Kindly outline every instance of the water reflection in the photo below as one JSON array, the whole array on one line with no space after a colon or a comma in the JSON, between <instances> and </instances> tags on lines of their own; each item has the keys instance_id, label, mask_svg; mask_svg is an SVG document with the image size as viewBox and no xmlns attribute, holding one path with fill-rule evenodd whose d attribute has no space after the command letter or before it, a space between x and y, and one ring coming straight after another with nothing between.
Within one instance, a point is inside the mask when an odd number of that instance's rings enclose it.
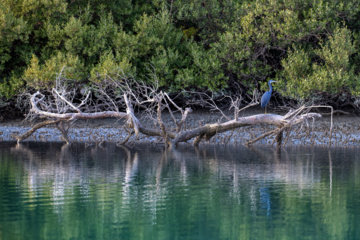
<instances>
[{"instance_id":1,"label":"water reflection","mask_svg":"<svg viewBox=\"0 0 360 240\"><path fill-rule=\"evenodd\" d=\"M269 147L248 148L242 147L214 147L192 148L182 147L171 151L152 145L137 145L130 147L108 144L104 146L77 144L70 145L25 143L1 145L0 153L0 239L21 239L20 235L16 235L11 221L21 223L21 231L27 230L26 226L30 221L37 226L28 233L38 239L52 238L101 239L113 238L140 239L275 239L283 238L304 239L356 239L360 233L354 226L360 222L358 206L360 202L360 188L358 150L315 148L298 148L277 149ZM304 233L301 228L308 229ZM46 228L48 232L42 232Z\"/></svg>"},{"instance_id":2,"label":"water reflection","mask_svg":"<svg viewBox=\"0 0 360 240\"><path fill-rule=\"evenodd\" d=\"M285 183L299 190L313 187L312 185L321 181L321 169L314 166L317 154L305 151L301 154L289 155L287 150L280 151L269 148L261 149L242 149L241 154L233 153L233 149L220 150L213 148L196 149L187 151L184 149L168 151L161 150L157 151L152 148L144 149L140 147L131 149L124 146L109 145L105 148L96 146L86 148L81 145L74 146L65 144L58 148L52 147L49 151L41 152L46 149L33 149L23 144L18 144L11 148L11 152L15 154L18 159L22 159L28 180L27 184L31 191L41 190L41 186L51 183L53 187L54 202L61 203L66 187L81 185L81 190L84 194L88 193L89 186L92 182L113 183L123 182L123 191L124 197L128 198L129 188L135 185L140 170L139 155L142 159L142 174L148 179L152 179L154 174L156 182L155 186L159 190L168 179L163 177L163 172L170 171L163 166L169 164L179 169L174 173L179 175L178 182L184 186L188 186L188 168L216 176L212 180L217 181L221 178L231 179L232 191L234 195L240 192L241 180L254 183L272 182ZM329 161L329 194L331 197L332 179L332 163L330 150L326 150ZM266 187L262 191L266 191Z\"/></svg>"},{"instance_id":3,"label":"water reflection","mask_svg":"<svg viewBox=\"0 0 360 240\"><path fill-rule=\"evenodd\" d=\"M226 180L227 187L231 186L229 193L231 197L240 196L245 184L248 186L248 196L251 203L251 209L255 213L259 204L269 213L271 206L268 183L284 184L290 188L297 189L301 195L303 190L312 188L314 184L321 182L321 168L314 166L316 154L306 151L295 156L289 154L287 150L280 151L272 148L260 148L242 149L241 154L233 153L234 149L219 150L215 148L168 150L156 150L142 146L131 149L125 146L108 145L106 148L98 146L85 147L81 145L69 145L65 144L58 148L53 147L48 151L43 152L44 148L38 149L19 143L10 149L18 158L24 160L24 169L27 174L27 187L34 198L39 195L38 191L42 191L44 187L51 185L51 194L54 205L60 205L64 203L66 191L74 192L71 188L77 187L84 199L88 199L90 195L91 185L95 183L99 184L118 183L122 184L121 192L124 203L128 204L140 196L134 192L139 184L139 178L143 177L146 184L152 184L151 179L155 178L154 189L150 187L146 189L147 193L143 195L149 198L148 202L155 203L161 198L161 194L167 194L168 181L173 177L168 172L173 168L178 168L171 173L177 175L177 183L184 187L191 185L188 172L195 171L207 178L210 173L209 184L218 184L219 179ZM329 196L331 196L332 186L332 168L331 153L328 148L327 152L329 161ZM139 155L143 161L139 164Z\"/></svg>"}]
</instances>

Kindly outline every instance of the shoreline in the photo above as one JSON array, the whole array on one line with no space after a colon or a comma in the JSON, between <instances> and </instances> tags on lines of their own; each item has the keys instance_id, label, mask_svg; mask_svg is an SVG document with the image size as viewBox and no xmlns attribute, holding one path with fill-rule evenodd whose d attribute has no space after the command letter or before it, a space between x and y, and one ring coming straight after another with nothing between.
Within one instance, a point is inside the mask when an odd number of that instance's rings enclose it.
<instances>
[{"instance_id":1,"label":"shoreline","mask_svg":"<svg viewBox=\"0 0 360 240\"><path fill-rule=\"evenodd\" d=\"M115 142L121 142L127 137L127 133L123 127L124 120L112 119L99 119L95 120L77 120L69 130L68 135L69 141L75 143L79 142L90 143ZM309 127L300 125L292 128L286 146L298 145L329 146L330 128L331 124L329 116L324 116L320 119L316 119L315 122L309 122ZM352 115L334 116L331 142L331 146L360 146L360 117ZM231 144L236 145L243 144L252 139L261 135L266 132L275 128L274 126L262 125L253 125L222 133L217 134L208 142L201 142L201 144L215 144L224 145ZM33 124L19 119L14 120L4 121L0 123L0 141L7 142L17 141L10 136L22 134L29 130ZM22 142L63 142L60 132L53 126L39 129L31 136ZM186 128L192 128L202 124L213 123L220 119L220 115L215 113L209 114L208 112L196 111L187 117ZM129 143L160 143L160 137L150 137L140 134L136 140L134 136L130 138ZM274 137L270 137L262 140L252 145L271 145L273 141ZM172 126L170 114L163 114L163 120L168 126ZM154 127L150 122L142 119L142 124L148 127ZM249 111L243 116L261 113L257 111ZM283 145L286 141L284 136Z\"/></svg>"}]
</instances>

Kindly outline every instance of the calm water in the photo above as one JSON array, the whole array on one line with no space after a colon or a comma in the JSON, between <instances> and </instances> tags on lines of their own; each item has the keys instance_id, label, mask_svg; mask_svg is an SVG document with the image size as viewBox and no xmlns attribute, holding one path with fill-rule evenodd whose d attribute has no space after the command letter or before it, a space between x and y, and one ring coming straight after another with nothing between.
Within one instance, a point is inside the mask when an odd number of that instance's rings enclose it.
<instances>
[{"instance_id":1,"label":"calm water","mask_svg":"<svg viewBox=\"0 0 360 240\"><path fill-rule=\"evenodd\" d=\"M148 145L138 145L128 148L113 145L97 146L28 143L21 145L1 143L0 148L0 239L142 239L328 239L360 239L360 149L288 148L278 152L272 147L250 149L243 147L211 147L196 149L187 146L171 152L165 152L162 148Z\"/></svg>"}]
</instances>

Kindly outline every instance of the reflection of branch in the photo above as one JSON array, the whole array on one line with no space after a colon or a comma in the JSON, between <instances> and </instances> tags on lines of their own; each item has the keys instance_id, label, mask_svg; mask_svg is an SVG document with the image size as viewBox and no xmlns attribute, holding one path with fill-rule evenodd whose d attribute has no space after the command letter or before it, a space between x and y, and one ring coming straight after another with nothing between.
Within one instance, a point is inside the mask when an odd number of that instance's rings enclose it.
<instances>
[{"instance_id":1,"label":"reflection of branch","mask_svg":"<svg viewBox=\"0 0 360 240\"><path fill-rule=\"evenodd\" d=\"M332 158L330 149L328 149L329 165L329 194L330 198L332 194L332 187L333 173Z\"/></svg>"},{"instance_id":2,"label":"reflection of branch","mask_svg":"<svg viewBox=\"0 0 360 240\"><path fill-rule=\"evenodd\" d=\"M63 144L61 147L60 159L59 160L61 164L64 160L65 159L70 159L66 156L70 153L69 149L70 151L70 147L71 145L69 144Z\"/></svg>"},{"instance_id":3,"label":"reflection of branch","mask_svg":"<svg viewBox=\"0 0 360 240\"><path fill-rule=\"evenodd\" d=\"M26 157L32 161L39 159L35 154L33 150L24 144L22 143L18 143L15 145L16 146L11 148L11 151L18 152L23 154L27 156ZM70 153L70 150L69 152L71 145L69 144L64 144L61 146L60 157L60 162L62 162L64 158L70 159L66 155ZM54 160L55 154L56 153L52 153L52 159L50 160Z\"/></svg>"},{"instance_id":4,"label":"reflection of branch","mask_svg":"<svg viewBox=\"0 0 360 240\"><path fill-rule=\"evenodd\" d=\"M156 172L156 184L157 188L159 188L161 183L161 176L163 168L164 162L166 162L168 158L167 153L167 151L164 151L161 156L159 162Z\"/></svg>"},{"instance_id":5,"label":"reflection of branch","mask_svg":"<svg viewBox=\"0 0 360 240\"><path fill-rule=\"evenodd\" d=\"M26 155L27 158L32 161L36 159L36 157L33 150L32 150L25 145L21 143L17 143L16 146L11 148L11 151L18 152L23 154Z\"/></svg>"},{"instance_id":6,"label":"reflection of branch","mask_svg":"<svg viewBox=\"0 0 360 240\"><path fill-rule=\"evenodd\" d=\"M137 152L132 156L131 152L126 146L122 145L120 146L125 152L127 157L126 158L126 162L125 175L124 179L126 186L124 187L128 187L128 185L132 180L132 178L136 173L138 169L138 161L139 157ZM123 192L127 193L127 190Z\"/></svg>"}]
</instances>

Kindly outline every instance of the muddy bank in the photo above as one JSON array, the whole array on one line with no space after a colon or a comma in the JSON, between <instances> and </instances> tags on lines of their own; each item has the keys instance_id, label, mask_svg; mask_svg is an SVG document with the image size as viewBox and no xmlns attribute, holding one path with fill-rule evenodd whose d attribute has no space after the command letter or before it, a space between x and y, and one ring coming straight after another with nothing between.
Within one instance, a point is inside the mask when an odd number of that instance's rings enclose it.
<instances>
[{"instance_id":1,"label":"muddy bank","mask_svg":"<svg viewBox=\"0 0 360 240\"><path fill-rule=\"evenodd\" d=\"M127 137L127 133L123 127L123 120L111 119L101 119L89 121L76 121L69 130L69 140L72 142L86 142L90 143L111 142L121 142ZM309 122L309 126L301 125L292 128L291 132L288 139L287 145L329 145L330 129L331 122L329 116L324 116L320 119L318 119L314 122ZM334 116L331 143L334 146L360 146L360 116L349 116ZM276 127L261 125L254 125L215 135L210 141L211 144L242 144ZM0 123L0 141L15 141L12 136L22 134L29 130L32 124L20 119L9 121L4 121ZM62 142L60 131L53 127L38 129L34 134L24 141L51 142ZM192 128L200 124L213 123L221 120L221 115L199 111L190 115L186 124L186 128ZM129 142L145 142L161 143L161 139L156 137L150 137L140 134L137 138L132 137ZM173 127L170 116L165 113L163 117L165 123ZM255 144L273 144L273 138L268 138ZM145 119L141 119L141 123L149 127L154 127L154 125ZM257 114L263 112L251 111L243 115Z\"/></svg>"}]
</instances>

